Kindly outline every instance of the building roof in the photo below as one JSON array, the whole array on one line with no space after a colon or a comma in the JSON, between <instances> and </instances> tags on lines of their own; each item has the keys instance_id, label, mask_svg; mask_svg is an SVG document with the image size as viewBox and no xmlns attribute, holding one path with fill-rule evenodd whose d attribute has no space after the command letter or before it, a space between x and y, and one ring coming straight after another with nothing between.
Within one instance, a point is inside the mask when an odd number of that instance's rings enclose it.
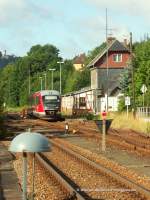
<instances>
[{"instance_id":1,"label":"building roof","mask_svg":"<svg viewBox=\"0 0 150 200\"><path fill-rule=\"evenodd\" d=\"M114 40L108 44L108 47L105 47L92 61L86 66L89 67L94 67L94 66L99 60L102 56L106 54L107 51L113 51L126 52L130 52L128 48L123 45L122 43L115 39L116 40Z\"/></svg>"},{"instance_id":2,"label":"building roof","mask_svg":"<svg viewBox=\"0 0 150 200\"><path fill-rule=\"evenodd\" d=\"M89 87L85 87L80 89L81 90L75 91L74 91L67 93L63 95L60 95L64 97L65 96L71 96L77 94L79 94L90 91L94 90L96 89L91 89L90 85Z\"/></svg>"},{"instance_id":3,"label":"building roof","mask_svg":"<svg viewBox=\"0 0 150 200\"><path fill-rule=\"evenodd\" d=\"M36 92L32 95L39 94L43 95L41 96L50 95L58 95L59 96L60 95L59 91L53 90L43 90Z\"/></svg>"},{"instance_id":4,"label":"building roof","mask_svg":"<svg viewBox=\"0 0 150 200\"><path fill-rule=\"evenodd\" d=\"M74 64L84 64L85 58L85 54L83 54L85 53L81 54L75 57L74 60Z\"/></svg>"}]
</instances>

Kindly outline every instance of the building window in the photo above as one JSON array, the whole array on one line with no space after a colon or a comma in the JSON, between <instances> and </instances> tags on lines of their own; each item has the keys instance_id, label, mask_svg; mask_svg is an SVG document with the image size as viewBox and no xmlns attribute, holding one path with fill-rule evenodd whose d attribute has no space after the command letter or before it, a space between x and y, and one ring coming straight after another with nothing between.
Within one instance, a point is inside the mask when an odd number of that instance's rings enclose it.
<instances>
[{"instance_id":1,"label":"building window","mask_svg":"<svg viewBox=\"0 0 150 200\"><path fill-rule=\"evenodd\" d=\"M86 106L86 102L85 97L80 97L79 100L79 106L80 106L83 107L81 106L85 107Z\"/></svg>"},{"instance_id":2,"label":"building window","mask_svg":"<svg viewBox=\"0 0 150 200\"><path fill-rule=\"evenodd\" d=\"M122 54L114 54L113 57L113 61L116 62L122 62Z\"/></svg>"}]
</instances>

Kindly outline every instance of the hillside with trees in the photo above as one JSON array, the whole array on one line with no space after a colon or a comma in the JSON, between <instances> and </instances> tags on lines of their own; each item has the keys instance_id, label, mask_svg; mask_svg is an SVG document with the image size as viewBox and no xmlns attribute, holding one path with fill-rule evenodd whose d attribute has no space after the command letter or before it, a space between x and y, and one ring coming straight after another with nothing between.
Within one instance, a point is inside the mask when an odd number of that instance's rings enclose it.
<instances>
[{"instance_id":1,"label":"hillside with trees","mask_svg":"<svg viewBox=\"0 0 150 200\"><path fill-rule=\"evenodd\" d=\"M0 50L0 68L2 68L9 64L9 63L13 63L19 58L13 55L8 55L4 54L4 56Z\"/></svg>"},{"instance_id":2,"label":"hillside with trees","mask_svg":"<svg viewBox=\"0 0 150 200\"><path fill-rule=\"evenodd\" d=\"M42 77L42 89L47 89L51 89L51 84L52 72L48 69L55 69L53 75L54 89L59 91L60 81L60 66L57 62L63 60L59 55L59 50L53 45L48 44L43 46L39 45L32 46L26 56L20 58L14 63L8 64L7 66L0 70L0 74L1 78L0 81L1 101L5 102L7 106L15 107L16 106L22 106L28 104L28 98L32 93L41 89L41 82L40 77ZM62 94L80 89L81 88L88 85L90 80L89 75L90 74L86 68L82 71L75 71L72 60L64 60L64 62L62 65ZM45 78L44 74L46 74L46 88L45 87ZM29 81L30 83L30 92L29 89Z\"/></svg>"}]
</instances>

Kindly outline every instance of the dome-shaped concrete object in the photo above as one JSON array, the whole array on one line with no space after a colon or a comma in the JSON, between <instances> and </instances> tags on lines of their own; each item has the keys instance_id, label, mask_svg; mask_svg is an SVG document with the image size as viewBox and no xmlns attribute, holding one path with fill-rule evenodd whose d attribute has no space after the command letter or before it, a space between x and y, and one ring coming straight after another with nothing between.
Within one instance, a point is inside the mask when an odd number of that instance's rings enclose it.
<instances>
[{"instance_id":1,"label":"dome-shaped concrete object","mask_svg":"<svg viewBox=\"0 0 150 200\"><path fill-rule=\"evenodd\" d=\"M47 138L44 136L38 133L30 132L25 132L20 134L13 139L9 148L10 151L13 152L46 152L51 150L51 146Z\"/></svg>"}]
</instances>

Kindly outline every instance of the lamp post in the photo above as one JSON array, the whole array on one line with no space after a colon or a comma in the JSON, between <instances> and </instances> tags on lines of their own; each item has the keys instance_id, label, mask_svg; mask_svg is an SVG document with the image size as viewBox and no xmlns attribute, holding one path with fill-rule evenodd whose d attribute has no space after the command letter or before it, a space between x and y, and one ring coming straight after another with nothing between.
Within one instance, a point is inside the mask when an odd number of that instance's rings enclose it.
<instances>
[{"instance_id":1,"label":"lamp post","mask_svg":"<svg viewBox=\"0 0 150 200\"><path fill-rule=\"evenodd\" d=\"M61 61L56 62L60 64L60 95L62 91L61 80L61 64L65 63L62 61Z\"/></svg>"},{"instance_id":2,"label":"lamp post","mask_svg":"<svg viewBox=\"0 0 150 200\"><path fill-rule=\"evenodd\" d=\"M135 98L136 100L135 91L135 71L133 63L133 54L132 39L132 32L130 32L130 56L131 54L130 59L130 64L132 72L130 73L132 73L131 78L132 76L132 95L133 107L132 105L133 109L133 116L135 119L136 115L136 105Z\"/></svg>"},{"instance_id":3,"label":"lamp post","mask_svg":"<svg viewBox=\"0 0 150 200\"><path fill-rule=\"evenodd\" d=\"M27 92L29 92L29 96L30 96L31 88L31 76L30 78L31 74L30 76L31 72L30 67L29 65L29 75L28 73L29 77L29 81L28 79L29 83L28 81L28 87L29 91Z\"/></svg>"},{"instance_id":4,"label":"lamp post","mask_svg":"<svg viewBox=\"0 0 150 200\"><path fill-rule=\"evenodd\" d=\"M109 73L108 60L108 56L109 56L108 52L109 54L108 49L108 22L107 11L107 7L106 10L106 50L107 48L106 53L106 70L107 68L106 75L106 81L107 79L106 86L106 96L107 94L106 99L106 110L108 113L109 105L109 96L108 98L109 94Z\"/></svg>"},{"instance_id":5,"label":"lamp post","mask_svg":"<svg viewBox=\"0 0 150 200\"><path fill-rule=\"evenodd\" d=\"M32 187L32 200L34 200L35 193L34 192L34 187L35 169L35 153L46 152L50 151L51 149L51 145L46 137L38 133L30 132L24 132L15 137L12 141L9 148L9 151L19 153L21 153L23 157L23 163L22 170L23 174L22 187L23 189L22 200L27 200L27 178L27 154L31 153L32 155L33 153L33 167L32 182L33 180Z\"/></svg>"},{"instance_id":6,"label":"lamp post","mask_svg":"<svg viewBox=\"0 0 150 200\"><path fill-rule=\"evenodd\" d=\"M52 70L51 68L48 70L52 72L51 84L51 88L53 91L53 73L56 69L53 68Z\"/></svg>"},{"instance_id":7,"label":"lamp post","mask_svg":"<svg viewBox=\"0 0 150 200\"><path fill-rule=\"evenodd\" d=\"M47 75L45 71L44 75L45 81L45 91L46 89L47 84L46 83L46 79Z\"/></svg>"},{"instance_id":8,"label":"lamp post","mask_svg":"<svg viewBox=\"0 0 150 200\"><path fill-rule=\"evenodd\" d=\"M43 87L42 86L42 77L39 77L41 86L41 91Z\"/></svg>"}]
</instances>

